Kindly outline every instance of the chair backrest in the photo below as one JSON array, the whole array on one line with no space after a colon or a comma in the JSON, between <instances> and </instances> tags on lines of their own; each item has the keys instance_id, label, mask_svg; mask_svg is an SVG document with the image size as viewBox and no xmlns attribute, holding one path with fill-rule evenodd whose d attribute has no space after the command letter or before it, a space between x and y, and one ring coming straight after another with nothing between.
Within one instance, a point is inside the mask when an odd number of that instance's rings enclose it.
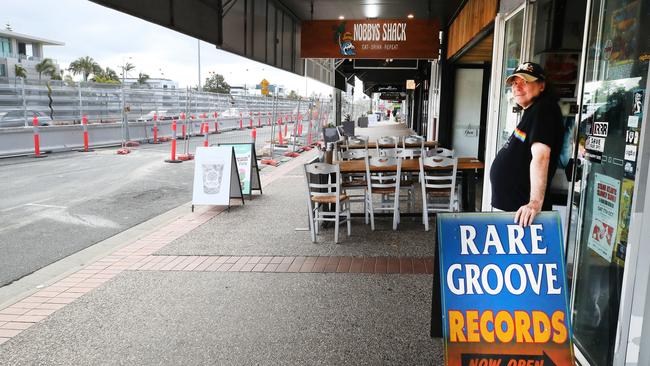
<instances>
[{"instance_id":1,"label":"chair backrest","mask_svg":"<svg viewBox=\"0 0 650 366\"><path fill-rule=\"evenodd\" d=\"M421 136L414 135L410 135L408 136L403 137L402 142L402 147L404 148L408 147L405 145L422 145L425 139Z\"/></svg>"},{"instance_id":2,"label":"chair backrest","mask_svg":"<svg viewBox=\"0 0 650 366\"><path fill-rule=\"evenodd\" d=\"M346 151L342 151L340 155L341 160L346 160L344 161L353 160L357 160L364 159L367 155L368 157L368 150L364 149L351 149Z\"/></svg>"},{"instance_id":3,"label":"chair backrest","mask_svg":"<svg viewBox=\"0 0 650 366\"><path fill-rule=\"evenodd\" d=\"M399 153L402 149L398 148L380 148L376 149L377 154L374 156L382 157L386 157L393 158L397 157Z\"/></svg>"},{"instance_id":4,"label":"chair backrest","mask_svg":"<svg viewBox=\"0 0 650 366\"><path fill-rule=\"evenodd\" d=\"M398 143L396 138L391 136L382 136L377 139L377 148L379 148L379 145L391 145L395 147L396 148L398 147Z\"/></svg>"},{"instance_id":5,"label":"chair backrest","mask_svg":"<svg viewBox=\"0 0 650 366\"><path fill-rule=\"evenodd\" d=\"M393 188L397 191L399 191L401 171L401 159L393 157L366 157L365 161L366 163L366 173L369 192L372 193L372 188Z\"/></svg>"},{"instance_id":6,"label":"chair backrest","mask_svg":"<svg viewBox=\"0 0 650 366\"><path fill-rule=\"evenodd\" d=\"M431 149L427 152L427 156L435 156L448 157L450 158L454 156L454 150L452 149L448 149L440 147L439 147Z\"/></svg>"},{"instance_id":7,"label":"chair backrest","mask_svg":"<svg viewBox=\"0 0 650 366\"><path fill-rule=\"evenodd\" d=\"M364 148L367 148L368 138L368 136L354 135L356 136L349 136L346 141L347 141L347 146L352 145L362 145L366 147Z\"/></svg>"},{"instance_id":8,"label":"chair backrest","mask_svg":"<svg viewBox=\"0 0 650 366\"><path fill-rule=\"evenodd\" d=\"M396 151L396 156L403 159L413 159L417 158L421 156L423 150L420 148L405 148L401 149L395 149Z\"/></svg>"},{"instance_id":9,"label":"chair backrest","mask_svg":"<svg viewBox=\"0 0 650 366\"><path fill-rule=\"evenodd\" d=\"M423 190L439 193L438 197L448 197L449 201L440 205L442 209L453 211L454 196L456 187L456 177L457 173L458 159L440 156L432 156L430 157L424 157L420 159L420 179L423 186Z\"/></svg>"},{"instance_id":10,"label":"chair backrest","mask_svg":"<svg viewBox=\"0 0 650 366\"><path fill-rule=\"evenodd\" d=\"M304 169L310 198L314 196L329 196L336 195L338 203L340 196L340 189L341 175L339 166L340 165L316 162L317 163L305 164Z\"/></svg>"}]
</instances>

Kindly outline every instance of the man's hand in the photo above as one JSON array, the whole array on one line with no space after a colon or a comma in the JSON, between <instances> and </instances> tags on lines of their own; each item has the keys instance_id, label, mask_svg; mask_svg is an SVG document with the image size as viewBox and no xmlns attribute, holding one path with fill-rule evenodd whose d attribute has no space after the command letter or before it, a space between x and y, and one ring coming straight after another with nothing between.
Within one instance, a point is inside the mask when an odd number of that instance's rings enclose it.
<instances>
[{"instance_id":1,"label":"man's hand","mask_svg":"<svg viewBox=\"0 0 650 366\"><path fill-rule=\"evenodd\" d=\"M542 203L538 201L530 201L527 205L521 206L518 210L515 215L514 222L520 225L525 227L531 225L536 215L540 212L542 207Z\"/></svg>"}]
</instances>

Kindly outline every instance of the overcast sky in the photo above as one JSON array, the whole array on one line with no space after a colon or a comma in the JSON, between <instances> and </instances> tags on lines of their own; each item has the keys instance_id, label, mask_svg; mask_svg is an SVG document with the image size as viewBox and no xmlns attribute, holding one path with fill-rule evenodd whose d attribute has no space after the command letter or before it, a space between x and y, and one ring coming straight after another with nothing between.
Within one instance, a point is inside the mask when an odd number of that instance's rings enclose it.
<instances>
[{"instance_id":1,"label":"overcast sky","mask_svg":"<svg viewBox=\"0 0 650 366\"><path fill-rule=\"evenodd\" d=\"M103 67L111 67L119 73L119 66L128 61L137 67L128 75L135 78L140 71L154 78L164 77L178 82L180 87L195 86L198 82L198 41L194 38L96 4L86 0L1 0L0 26L4 29L8 23L15 32L62 42L66 46L45 46L43 56L52 58L63 68L67 68L70 62L80 57L90 56ZM223 75L230 85L257 85L264 77L273 84L277 83L302 95L309 94L315 91L324 96L331 94L331 88L312 79L306 78L223 51L208 43L201 41L201 83L203 84L209 72L215 72Z\"/></svg>"}]
</instances>

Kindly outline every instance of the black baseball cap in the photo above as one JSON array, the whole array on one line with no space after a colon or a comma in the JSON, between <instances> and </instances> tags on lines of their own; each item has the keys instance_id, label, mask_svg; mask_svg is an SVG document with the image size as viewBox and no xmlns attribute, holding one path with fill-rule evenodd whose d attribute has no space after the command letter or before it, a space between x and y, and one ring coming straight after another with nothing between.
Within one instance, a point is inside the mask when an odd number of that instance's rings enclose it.
<instances>
[{"instance_id":1,"label":"black baseball cap","mask_svg":"<svg viewBox=\"0 0 650 366\"><path fill-rule=\"evenodd\" d=\"M512 83L515 77L519 77L529 82L535 81L539 80L544 81L546 77L543 68L539 64L531 62L525 62L518 65L513 74L507 77L505 81L507 85L508 84Z\"/></svg>"}]
</instances>

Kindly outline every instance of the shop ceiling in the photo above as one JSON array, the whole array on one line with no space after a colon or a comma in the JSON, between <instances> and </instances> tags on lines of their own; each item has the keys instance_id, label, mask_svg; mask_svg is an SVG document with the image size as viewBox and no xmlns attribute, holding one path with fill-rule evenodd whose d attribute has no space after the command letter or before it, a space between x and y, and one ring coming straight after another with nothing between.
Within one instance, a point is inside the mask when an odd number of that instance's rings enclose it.
<instances>
[{"instance_id":1,"label":"shop ceiling","mask_svg":"<svg viewBox=\"0 0 650 366\"><path fill-rule=\"evenodd\" d=\"M308 20L347 19L406 19L410 13L417 19L429 19L438 21L443 30L466 0L257 0L90 0L97 3L194 37L213 44L218 47L245 57L302 75L304 70L299 47L300 22ZM364 81L366 94L386 88L403 90L406 79L416 79L422 67L422 61L417 69L407 68L391 68L389 72L384 67L390 67L385 60L365 61L375 68L356 69L353 61L338 60L336 73L350 83L355 75Z\"/></svg>"}]
</instances>

